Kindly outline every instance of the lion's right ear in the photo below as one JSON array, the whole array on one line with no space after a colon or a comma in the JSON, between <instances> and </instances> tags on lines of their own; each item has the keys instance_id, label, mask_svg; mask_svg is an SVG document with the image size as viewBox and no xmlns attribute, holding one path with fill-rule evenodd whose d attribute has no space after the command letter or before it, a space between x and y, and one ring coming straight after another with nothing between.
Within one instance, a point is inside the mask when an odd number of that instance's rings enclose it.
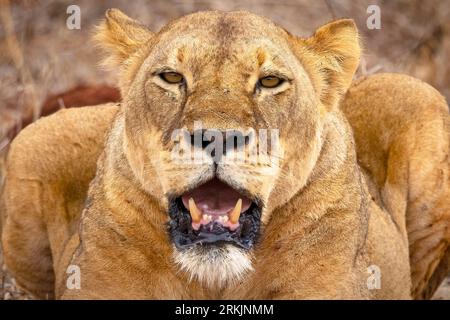
<instances>
[{"instance_id":1,"label":"lion's right ear","mask_svg":"<svg viewBox=\"0 0 450 320\"><path fill-rule=\"evenodd\" d=\"M106 19L98 26L94 38L107 53L107 57L104 62L105 65L109 67L118 67L120 68L127 64L127 61L135 52L152 38L153 34L148 28L139 22L130 18L118 9L108 9L105 15Z\"/></svg>"}]
</instances>

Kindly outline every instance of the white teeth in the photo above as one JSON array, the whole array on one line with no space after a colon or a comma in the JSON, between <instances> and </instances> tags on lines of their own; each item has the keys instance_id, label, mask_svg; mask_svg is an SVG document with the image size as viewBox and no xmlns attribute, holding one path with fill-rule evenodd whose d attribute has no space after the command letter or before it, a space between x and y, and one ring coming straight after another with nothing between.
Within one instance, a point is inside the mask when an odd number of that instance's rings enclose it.
<instances>
[{"instance_id":1,"label":"white teeth","mask_svg":"<svg viewBox=\"0 0 450 320\"><path fill-rule=\"evenodd\" d=\"M209 223L213 220L213 216L206 214L202 214L200 209L196 205L192 197L189 200L189 208L193 223L199 223L203 220L203 224ZM236 204L235 208L227 215L220 215L215 218L217 221L225 225L230 221L233 225L234 224L238 223L240 215L242 205L242 201L243 200L239 199Z\"/></svg>"},{"instance_id":2,"label":"white teeth","mask_svg":"<svg viewBox=\"0 0 450 320\"><path fill-rule=\"evenodd\" d=\"M197 207L193 198L190 198L189 201L189 209L192 220L195 223L199 223L201 220L201 212Z\"/></svg>"},{"instance_id":3,"label":"white teeth","mask_svg":"<svg viewBox=\"0 0 450 320\"><path fill-rule=\"evenodd\" d=\"M212 215L203 214L202 217L202 219L206 222L210 222L212 219Z\"/></svg>"},{"instance_id":4,"label":"white teeth","mask_svg":"<svg viewBox=\"0 0 450 320\"><path fill-rule=\"evenodd\" d=\"M234 224L238 223L241 212L242 205L242 201L243 200L239 199L236 204L234 209L229 213L229 218L230 222Z\"/></svg>"}]
</instances>

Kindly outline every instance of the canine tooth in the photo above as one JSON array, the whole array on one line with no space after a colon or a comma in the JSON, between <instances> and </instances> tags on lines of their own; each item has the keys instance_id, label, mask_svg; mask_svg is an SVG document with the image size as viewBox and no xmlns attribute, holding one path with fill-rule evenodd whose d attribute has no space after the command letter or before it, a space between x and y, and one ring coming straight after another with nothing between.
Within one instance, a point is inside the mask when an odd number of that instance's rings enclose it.
<instances>
[{"instance_id":1,"label":"canine tooth","mask_svg":"<svg viewBox=\"0 0 450 320\"><path fill-rule=\"evenodd\" d=\"M223 223L227 223L229 219L229 217L227 216L223 216L222 219Z\"/></svg>"},{"instance_id":2,"label":"canine tooth","mask_svg":"<svg viewBox=\"0 0 450 320\"><path fill-rule=\"evenodd\" d=\"M192 220L195 223L199 223L201 220L201 212L196 205L194 200L195 199L191 198L189 200L189 209Z\"/></svg>"},{"instance_id":3,"label":"canine tooth","mask_svg":"<svg viewBox=\"0 0 450 320\"><path fill-rule=\"evenodd\" d=\"M202 219L203 217L203 220L207 221L208 219L208 215L207 214L203 214Z\"/></svg>"},{"instance_id":4,"label":"canine tooth","mask_svg":"<svg viewBox=\"0 0 450 320\"><path fill-rule=\"evenodd\" d=\"M239 220L239 219L241 212L242 205L242 201L243 200L239 199L236 204L235 208L231 211L229 215L229 219L232 224L236 224Z\"/></svg>"}]
</instances>

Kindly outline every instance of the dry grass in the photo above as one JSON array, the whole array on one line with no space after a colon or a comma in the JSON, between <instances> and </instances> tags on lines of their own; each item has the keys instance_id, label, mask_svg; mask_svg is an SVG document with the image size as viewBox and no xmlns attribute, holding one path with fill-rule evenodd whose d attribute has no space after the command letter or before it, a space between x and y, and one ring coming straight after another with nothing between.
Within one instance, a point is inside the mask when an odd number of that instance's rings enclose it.
<instances>
[{"instance_id":1,"label":"dry grass","mask_svg":"<svg viewBox=\"0 0 450 320\"><path fill-rule=\"evenodd\" d=\"M339 1L325 0L318 1L298 0L232 0L228 1L218 0L195 1L191 0L143 0L131 1L108 0L96 1L80 0L76 2L81 8L81 30L67 30L66 25L66 7L74 2L69 0L53 1L39 1L35 0L15 1L0 0L0 170L2 170L2 157L9 143L6 133L11 127L16 126L25 115L39 116L41 105L47 95L67 90L81 84L115 83L114 76L98 68L99 55L89 41L93 27L103 15L107 8L116 7L149 25L153 30L157 30L169 20L197 10L247 10L269 17L293 33L302 36L308 36L320 25L334 18L350 17L355 20L360 29L366 49L366 53L359 70L359 74L389 71L408 73L432 84L450 100L450 21L450 2L437 0L422 1L418 0L397 0L385 1L363 0L358 1L344 0ZM368 4L377 4L381 6L382 30L368 30L366 26ZM17 292L8 279L5 296L0 293L0 297L18 298ZM450 284L446 290L441 288L436 296L450 298Z\"/></svg>"}]
</instances>

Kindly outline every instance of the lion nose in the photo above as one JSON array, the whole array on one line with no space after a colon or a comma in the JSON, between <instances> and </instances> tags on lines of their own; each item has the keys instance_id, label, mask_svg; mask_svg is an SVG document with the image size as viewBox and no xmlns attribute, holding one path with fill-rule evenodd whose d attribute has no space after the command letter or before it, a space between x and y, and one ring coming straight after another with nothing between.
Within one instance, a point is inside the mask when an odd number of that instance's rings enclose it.
<instances>
[{"instance_id":1,"label":"lion nose","mask_svg":"<svg viewBox=\"0 0 450 320\"><path fill-rule=\"evenodd\" d=\"M226 154L227 151L236 150L241 150L245 146L249 144L253 137L253 133L254 132L250 131L246 133L240 130L228 130L224 131L213 129L202 129L196 130L191 135L190 143L196 148L200 148L204 149L213 143L212 147L216 150L221 147L223 154Z\"/></svg>"}]
</instances>

